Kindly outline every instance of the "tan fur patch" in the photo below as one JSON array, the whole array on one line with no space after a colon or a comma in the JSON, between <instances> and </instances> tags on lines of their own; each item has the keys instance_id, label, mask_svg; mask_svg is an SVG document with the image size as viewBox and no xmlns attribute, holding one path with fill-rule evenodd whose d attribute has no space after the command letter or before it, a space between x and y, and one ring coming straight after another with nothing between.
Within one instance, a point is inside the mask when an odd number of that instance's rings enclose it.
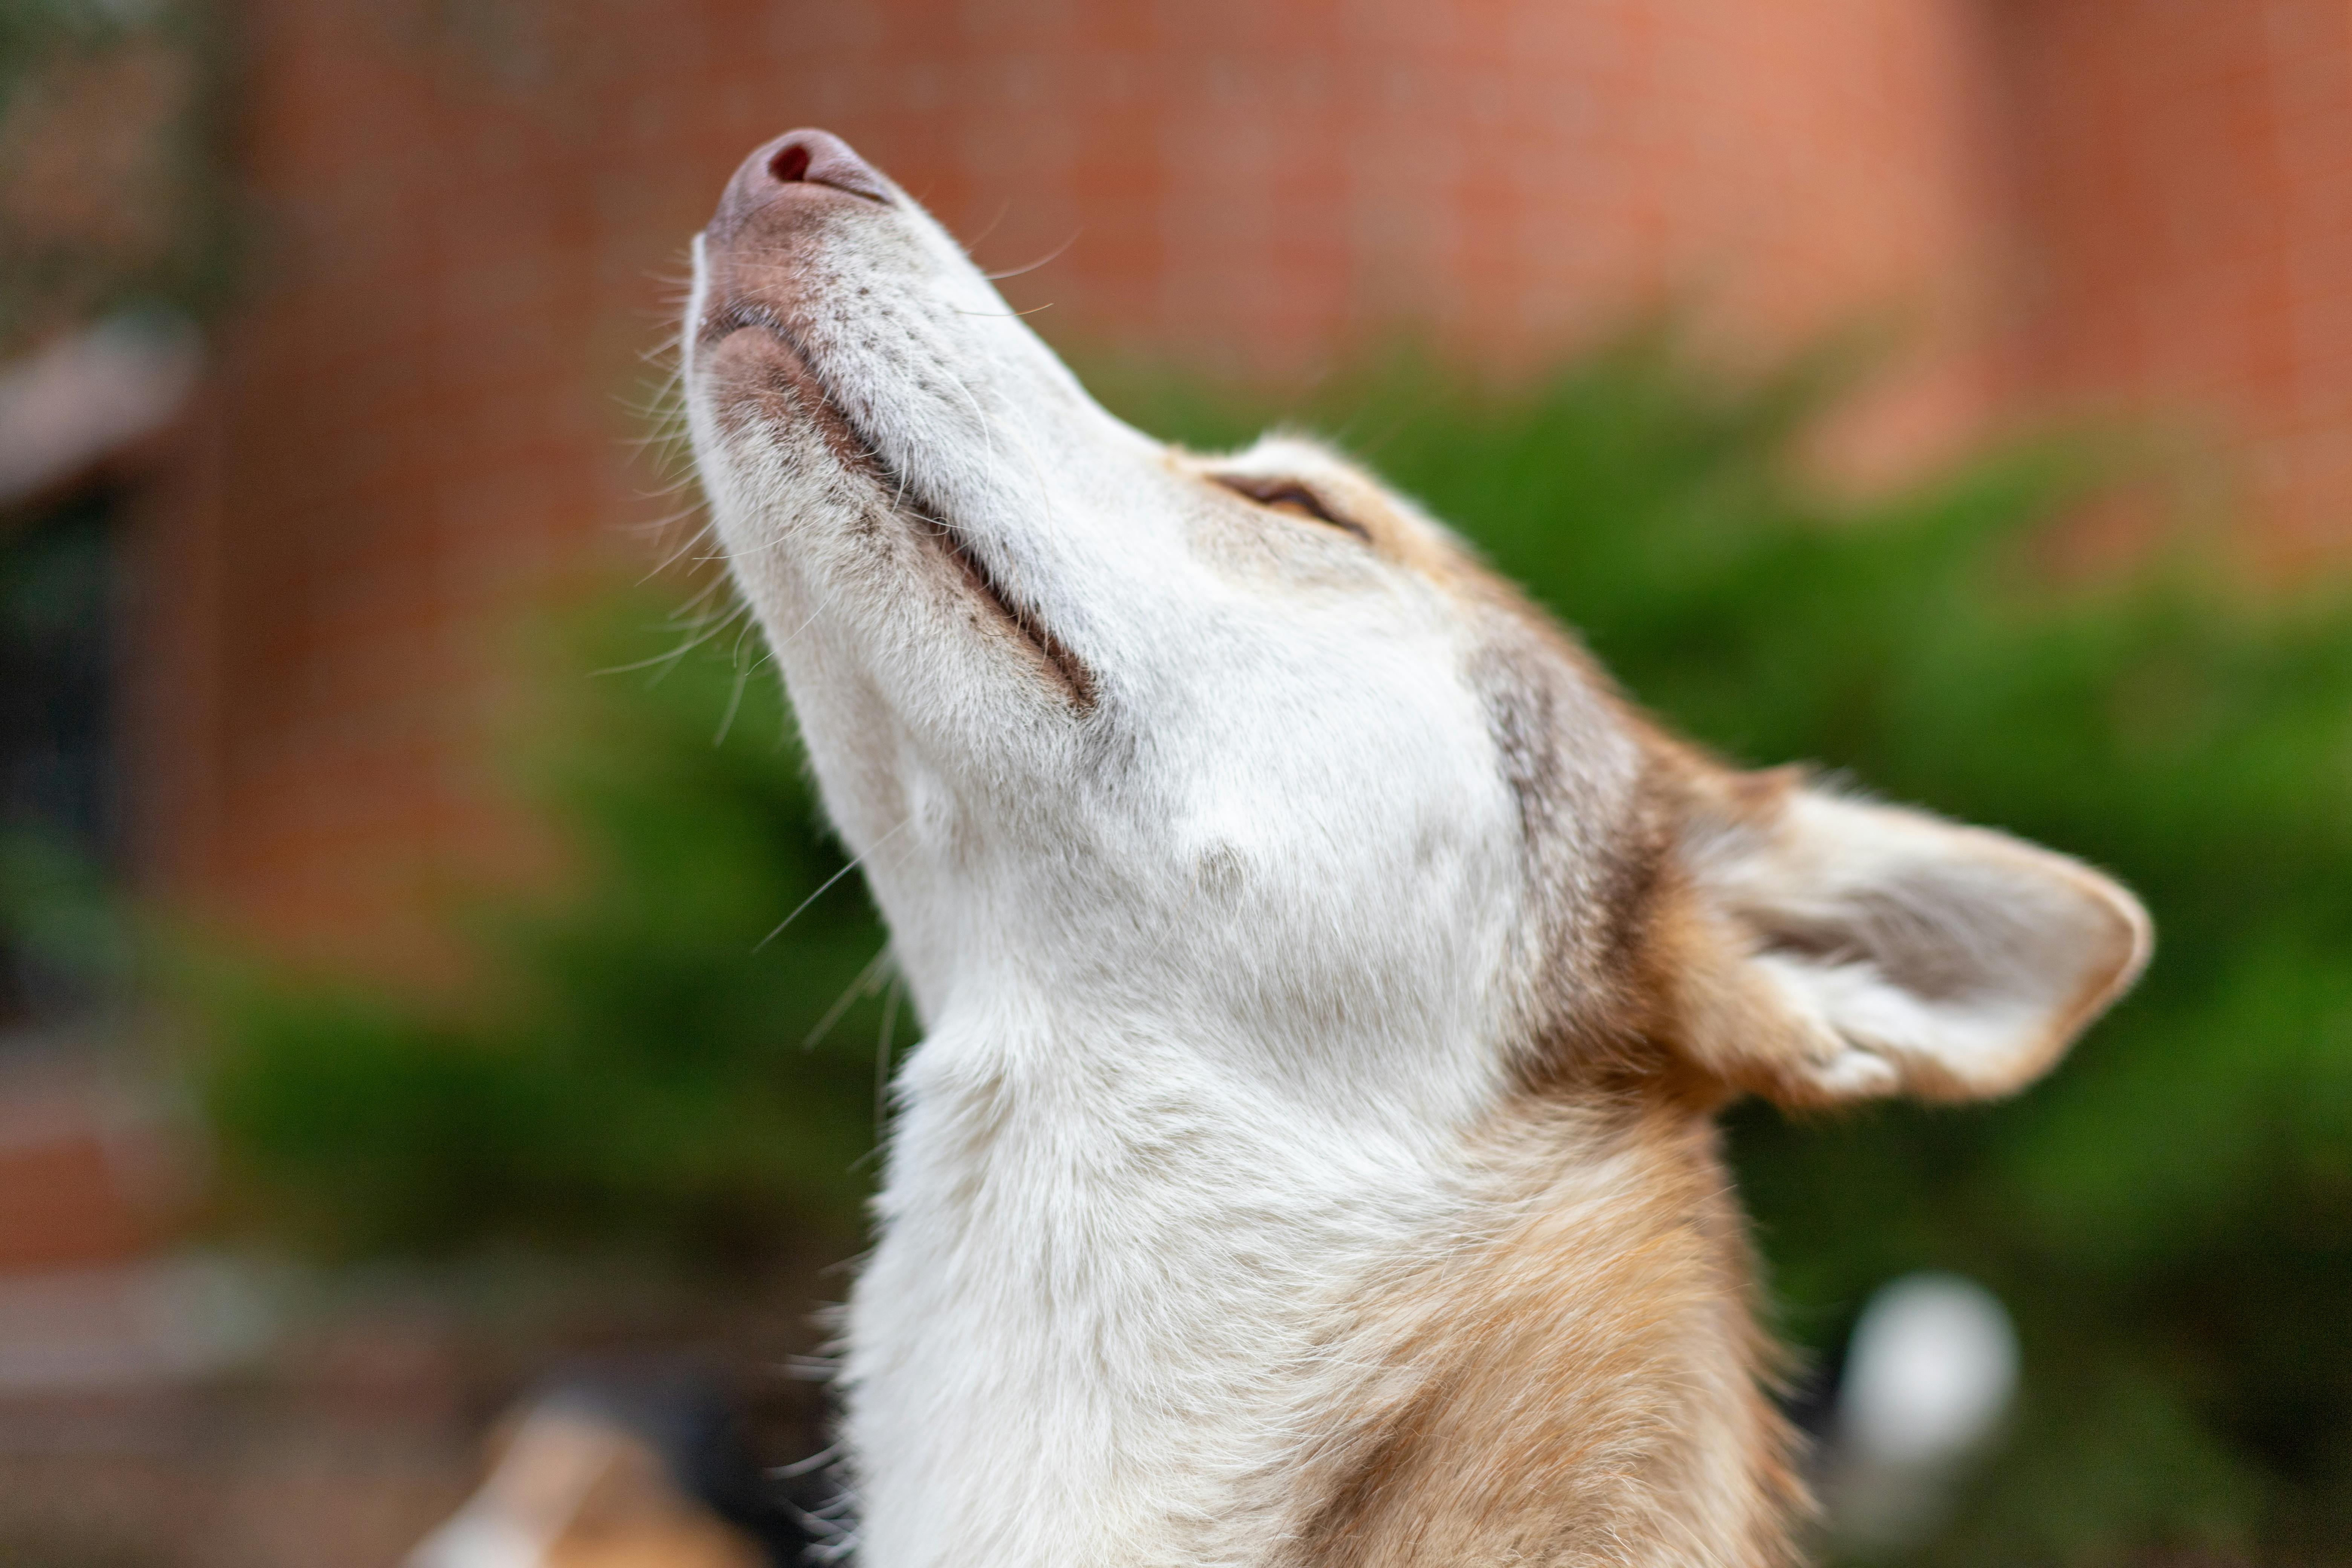
<instances>
[{"instance_id":1,"label":"tan fur patch","mask_svg":"<svg viewBox=\"0 0 2352 1568\"><path fill-rule=\"evenodd\" d=\"M1487 1140L1498 1190L1479 1208L1503 1216L1488 1234L1378 1289L1339 1354L1370 1368L1356 1410L1311 1458L1313 1508L1296 1522L1286 1561L1296 1568L1386 1568L1440 1563L1760 1565L1792 1561L1789 1527L1806 1504L1789 1458L1792 1438L1760 1387L1769 1350L1752 1325L1748 1246L1706 1118L1652 1101L1573 1104L1532 1095L1515 1103Z\"/></svg>"},{"instance_id":2,"label":"tan fur patch","mask_svg":"<svg viewBox=\"0 0 2352 1568\"><path fill-rule=\"evenodd\" d=\"M1410 1279L1381 1281L1342 1354L1373 1368L1351 1417L1314 1457L1313 1510L1296 1521L1288 1562L1299 1568L1391 1568L1427 1563L1769 1565L1796 1561L1791 1530L1811 1506L1790 1460L1794 1438L1763 1390L1778 1352L1756 1325L1752 1259L1710 1117L1734 1080L1679 1049L1685 970L1738 946L1708 929L1673 850L1687 800L1721 790L1739 807L1766 811L1793 778L1739 774L1659 731L1551 618L1443 534L1378 512L1374 537L1480 617L1489 631L1472 677L1486 698L1521 811L1530 910L1519 1092L1484 1136L1475 1160L1492 1185L1469 1205L1492 1222ZM1601 765L1611 736L1632 741L1624 774L1612 781Z\"/></svg>"}]
</instances>

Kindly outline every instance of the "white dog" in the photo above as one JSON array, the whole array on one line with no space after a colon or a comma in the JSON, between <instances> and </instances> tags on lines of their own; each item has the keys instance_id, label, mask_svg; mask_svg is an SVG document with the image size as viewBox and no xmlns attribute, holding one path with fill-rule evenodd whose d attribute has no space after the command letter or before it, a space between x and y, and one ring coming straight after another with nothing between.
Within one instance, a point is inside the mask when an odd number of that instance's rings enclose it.
<instances>
[{"instance_id":1,"label":"white dog","mask_svg":"<svg viewBox=\"0 0 2352 1568\"><path fill-rule=\"evenodd\" d=\"M1948 1100L2006 1094L2041 1074L2143 964L2150 928L2130 894L2086 867L2010 838L1812 786L1798 772L1733 773L1632 709L1580 647L1411 504L1319 446L1280 437L1225 458L1170 449L1100 410L924 212L835 137L801 131L751 157L700 240L685 336L692 439L720 536L780 661L831 817L862 862L927 1030L904 1069L875 1250L848 1311L845 1426L869 1568L1096 1568L1144 1564L1769 1563L1785 1560L1801 1500L1750 1309L1749 1259L1711 1114L1745 1089L1801 1106L1900 1092Z\"/></svg>"}]
</instances>

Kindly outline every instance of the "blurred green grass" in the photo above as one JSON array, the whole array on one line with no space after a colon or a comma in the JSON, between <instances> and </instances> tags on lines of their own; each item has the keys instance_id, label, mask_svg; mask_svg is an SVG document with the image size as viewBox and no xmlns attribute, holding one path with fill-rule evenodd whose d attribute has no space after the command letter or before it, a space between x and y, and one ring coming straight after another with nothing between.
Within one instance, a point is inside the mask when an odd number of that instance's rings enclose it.
<instances>
[{"instance_id":1,"label":"blurred green grass","mask_svg":"<svg viewBox=\"0 0 2352 1568\"><path fill-rule=\"evenodd\" d=\"M2111 1564L2199 1553L2314 1563L2352 1560L2352 618L2338 584L2249 596L2211 557L2169 552L2088 584L2052 584L2049 527L2115 472L2084 442L2041 441L1979 457L1892 495L1840 501L1806 480L1797 457L1845 384L1830 355L1743 383L1695 372L1664 333L1641 333L1514 395L1482 391L1413 362L1339 382L1293 417L1359 448L1577 626L1639 698L1738 762L1815 761L1887 795L2022 834L2109 867L2147 899L2161 943L2147 980L2044 1087L1990 1110L1888 1109L1799 1124L1746 1107L1728 1134L1791 1339L1826 1346L1876 1285L1913 1268L1953 1268L2008 1300L2024 1338L2025 1396L2005 1448L1922 1563ZM875 963L885 940L853 879L820 824L771 679L699 651L596 683L573 711L547 795L581 867L570 894L474 927L496 1002L467 1016L255 973L215 993L207 1098L249 1220L330 1251L434 1256L498 1246L651 1251L689 1264L753 1261L785 1236L856 1237L883 1063L912 1037ZM1246 439L1276 409L1173 377L1108 375L1112 403L1153 431L1209 447ZM572 668L656 659L681 637L635 601L588 616ZM772 942L769 930L811 896L817 901Z\"/></svg>"}]
</instances>

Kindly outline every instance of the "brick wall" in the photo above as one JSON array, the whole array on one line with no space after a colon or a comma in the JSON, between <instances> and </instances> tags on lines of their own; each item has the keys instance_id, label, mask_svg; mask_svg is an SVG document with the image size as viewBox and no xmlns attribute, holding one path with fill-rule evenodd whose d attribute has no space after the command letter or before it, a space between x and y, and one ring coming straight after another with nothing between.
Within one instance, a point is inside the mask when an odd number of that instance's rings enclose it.
<instances>
[{"instance_id":1,"label":"brick wall","mask_svg":"<svg viewBox=\"0 0 2352 1568\"><path fill-rule=\"evenodd\" d=\"M2336 0L2000 0L1992 36L2021 238L2011 295L2016 396L2034 406L2119 411L2183 425L2236 474L2238 501L2263 530L2265 550L2290 562L2342 556L2352 544L2352 8Z\"/></svg>"},{"instance_id":2,"label":"brick wall","mask_svg":"<svg viewBox=\"0 0 2352 1568\"><path fill-rule=\"evenodd\" d=\"M818 3L247 0L247 160L259 225L251 306L229 334L216 399L152 554L170 609L151 618L144 740L154 864L295 952L397 969L436 963L423 910L434 889L545 863L488 760L529 716L512 679L516 610L647 548L629 529L659 512L625 445L690 234L744 151L793 124L826 124L889 170L1000 269L1053 258L1005 286L1051 339L1161 350L1227 373L1297 377L1380 332L1412 329L1507 373L1536 364L1635 310L1675 300L1729 353L1764 353L1864 317L1900 323L1915 351L1904 374L1839 434L1839 459L1864 473L1896 472L2011 408L2087 397L2192 398L2252 442L2279 529L2316 542L2347 514L2346 205L2326 183L2352 150L2352 12L2308 0L1809 0L1696 6L1645 0L1201 0L1188 6L1027 0Z\"/></svg>"}]
</instances>

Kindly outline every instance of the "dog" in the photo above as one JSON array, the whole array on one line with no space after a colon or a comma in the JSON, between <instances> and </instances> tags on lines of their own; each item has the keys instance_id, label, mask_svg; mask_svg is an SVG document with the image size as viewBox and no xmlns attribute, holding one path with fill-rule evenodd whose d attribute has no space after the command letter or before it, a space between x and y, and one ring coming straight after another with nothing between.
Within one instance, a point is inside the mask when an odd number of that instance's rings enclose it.
<instances>
[{"instance_id":1,"label":"dog","mask_svg":"<svg viewBox=\"0 0 2352 1568\"><path fill-rule=\"evenodd\" d=\"M1586 651L1416 506L1327 447L1282 435L1223 457L1171 448L1104 412L919 205L835 137L803 130L752 153L697 240L682 363L690 440L718 537L780 666L826 808L884 913L926 1036L901 1068L874 1248L845 1312L844 1436L869 1568L1120 1565L1768 1564L1792 1561L1806 1504L1754 1310L1751 1259L1712 1119L1739 1093L1811 1109L1897 1094L1955 1101L2010 1094L2041 1075L2144 965L2152 931L2128 891L2074 859L1779 770L1744 773L1670 734L1621 695Z\"/></svg>"}]
</instances>

